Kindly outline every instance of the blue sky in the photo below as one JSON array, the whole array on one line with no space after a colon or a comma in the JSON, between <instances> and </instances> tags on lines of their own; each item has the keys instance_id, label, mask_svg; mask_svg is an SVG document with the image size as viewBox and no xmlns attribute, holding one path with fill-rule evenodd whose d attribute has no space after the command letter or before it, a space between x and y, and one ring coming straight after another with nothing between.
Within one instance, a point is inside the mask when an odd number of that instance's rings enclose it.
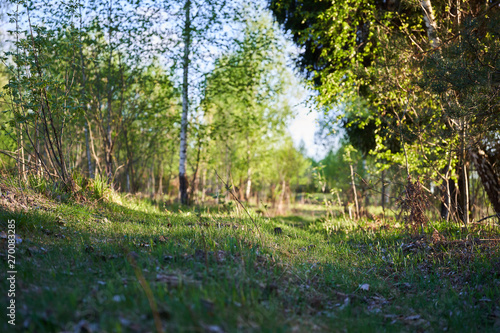
<instances>
[{"instance_id":1,"label":"blue sky","mask_svg":"<svg viewBox=\"0 0 500 333\"><path fill-rule=\"evenodd\" d=\"M288 127L291 135L296 147L299 147L300 143L303 142L307 150L307 155L316 159L316 160L320 159L326 155L325 149L323 146L315 144L314 138L317 127L317 122L318 110L312 110L303 103L294 106L294 109L296 116L290 123Z\"/></svg>"}]
</instances>

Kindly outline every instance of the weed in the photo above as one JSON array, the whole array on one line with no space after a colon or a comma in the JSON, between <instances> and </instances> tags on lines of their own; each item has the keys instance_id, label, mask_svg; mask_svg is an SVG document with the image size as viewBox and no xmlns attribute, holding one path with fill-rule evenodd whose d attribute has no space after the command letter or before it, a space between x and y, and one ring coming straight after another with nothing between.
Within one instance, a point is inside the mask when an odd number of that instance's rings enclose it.
<instances>
[{"instance_id":1,"label":"weed","mask_svg":"<svg viewBox=\"0 0 500 333\"><path fill-rule=\"evenodd\" d=\"M110 189L106 177L99 174L96 174L94 179L91 180L91 184L92 194L93 198L98 200L102 199L110 192L109 189Z\"/></svg>"},{"instance_id":2,"label":"weed","mask_svg":"<svg viewBox=\"0 0 500 333\"><path fill-rule=\"evenodd\" d=\"M28 185L29 187L33 189L37 192L41 194L47 195L49 193L48 191L50 187L49 182L45 177L36 175L34 174L29 174L27 179Z\"/></svg>"}]
</instances>

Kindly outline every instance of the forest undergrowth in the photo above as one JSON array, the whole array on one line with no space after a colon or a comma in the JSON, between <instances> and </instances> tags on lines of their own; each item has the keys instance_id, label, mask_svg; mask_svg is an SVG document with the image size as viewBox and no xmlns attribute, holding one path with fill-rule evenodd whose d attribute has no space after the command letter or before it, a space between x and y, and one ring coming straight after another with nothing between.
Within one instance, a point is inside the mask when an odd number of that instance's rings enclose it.
<instances>
[{"instance_id":1,"label":"forest undergrowth","mask_svg":"<svg viewBox=\"0 0 500 333\"><path fill-rule=\"evenodd\" d=\"M268 217L250 210L250 217L234 206L232 210L202 207L169 207L143 199L114 194L114 200L55 200L3 181L0 185L0 241L2 262L7 262L7 220L15 220L16 235L17 303L16 329L25 332L297 332L311 331L326 332L346 331L413 332L449 331L456 332L498 331L500 327L500 237L497 224L472 224L467 227L435 221L428 222L423 233L405 229L403 222L365 219L356 222L340 217L314 220L309 216ZM0 330L6 332L12 328L3 319ZM7 290L7 279L1 279L2 290ZM5 294L1 296L4 305L7 299Z\"/></svg>"}]
</instances>

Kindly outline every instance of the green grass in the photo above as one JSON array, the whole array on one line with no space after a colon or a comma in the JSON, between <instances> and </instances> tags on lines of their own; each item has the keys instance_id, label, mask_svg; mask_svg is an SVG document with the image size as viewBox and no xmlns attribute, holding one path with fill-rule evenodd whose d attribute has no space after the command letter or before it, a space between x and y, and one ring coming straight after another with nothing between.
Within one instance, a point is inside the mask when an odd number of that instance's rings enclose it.
<instances>
[{"instance_id":1,"label":"green grass","mask_svg":"<svg viewBox=\"0 0 500 333\"><path fill-rule=\"evenodd\" d=\"M119 197L121 204L99 201L93 204L61 203L48 208L15 213L0 210L0 229L6 230L7 219L16 219L16 232L24 241L17 245L16 259L17 279L16 302L17 306L16 329L25 332L86 331L102 332L136 332L155 331L154 316L158 316L165 332L266 332L315 331L382 332L447 331L456 332L498 331L500 327L500 260L498 242L476 240L499 238L496 227L477 227L466 231L443 223L434 223L426 228L426 236L412 236L402 228L368 221L325 220L299 216L268 218L254 215L260 234L252 221L245 215L214 213L202 208L189 209L155 206L145 200ZM0 325L0 331L6 332L12 329L4 318ZM1 239L2 254L6 254L7 242ZM150 287L154 299L149 299L145 291ZM7 280L1 279L2 290L7 290ZM283 230L282 235L273 234L276 226ZM0 298L7 305L6 292ZM154 301L157 310L152 310L150 301Z\"/></svg>"}]
</instances>

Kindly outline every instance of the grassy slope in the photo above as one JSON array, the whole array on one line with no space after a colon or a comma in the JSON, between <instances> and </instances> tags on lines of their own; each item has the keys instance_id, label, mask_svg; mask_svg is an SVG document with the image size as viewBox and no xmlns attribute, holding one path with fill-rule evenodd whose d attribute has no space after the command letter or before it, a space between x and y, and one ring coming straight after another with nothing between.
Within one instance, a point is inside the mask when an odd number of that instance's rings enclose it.
<instances>
[{"instance_id":1,"label":"grassy slope","mask_svg":"<svg viewBox=\"0 0 500 333\"><path fill-rule=\"evenodd\" d=\"M498 331L500 327L500 260L498 242L475 240L498 237L496 230L483 227L479 236L475 230L468 236L459 228L436 224L429 228L425 237L411 237L401 229L365 222L359 226L341 220L300 224L300 218L273 218L255 217L262 235L258 233L252 221L241 214L220 214L204 212L167 212L143 201L123 200L123 205L112 203L76 204L52 204L47 208L14 213L0 209L0 230L5 231L7 219L15 219L17 230L23 241L17 248L17 329L30 332L76 331L115 332L155 332L154 314L159 316L164 331L181 332L225 332L385 331ZM153 293L155 311L145 292L149 287ZM9 328L5 319L0 322L0 331L7 332ZM6 254L6 240L0 239L2 254ZM7 290L7 280L0 279L1 290ZM274 235L274 227L282 227L282 235ZM6 292L1 292L2 305L7 303Z\"/></svg>"}]
</instances>

